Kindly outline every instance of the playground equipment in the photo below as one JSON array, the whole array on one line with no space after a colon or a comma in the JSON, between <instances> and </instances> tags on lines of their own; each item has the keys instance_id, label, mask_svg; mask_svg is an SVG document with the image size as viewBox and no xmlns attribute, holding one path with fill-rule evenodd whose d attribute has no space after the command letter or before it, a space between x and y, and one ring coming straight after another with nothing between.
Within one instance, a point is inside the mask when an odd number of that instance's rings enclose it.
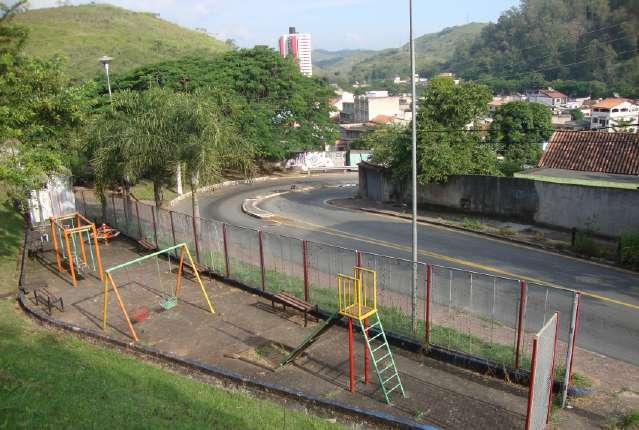
<instances>
[{"instance_id":1,"label":"playground equipment","mask_svg":"<svg viewBox=\"0 0 639 430\"><path fill-rule=\"evenodd\" d=\"M147 261L152 261L155 270L157 282L162 292L162 299L159 304L163 310L167 310L171 309L177 305L182 282L182 276L187 265L193 268L197 266L192 257L186 244L182 243L121 264L110 268L105 271L103 300L103 316L102 327L105 331L107 326L108 302L108 295L110 286L113 290L118 304L123 314L128 326L131 336L137 342L139 339L132 323L132 319L127 311L118 286L114 279L114 274L119 271L123 270L127 271L130 266L142 264ZM168 274L174 272L171 262L174 253L177 258L178 262L176 269L175 285L167 285L162 280L162 273L160 267L160 256L166 256L168 269ZM202 282L198 270L192 269L194 279L200 288L211 314L215 313L214 309ZM148 269L144 275L150 275ZM188 258L188 262L184 260Z\"/></svg>"},{"instance_id":2,"label":"playground equipment","mask_svg":"<svg viewBox=\"0 0 639 430\"><path fill-rule=\"evenodd\" d=\"M377 309L376 292L376 272L366 268L354 267L352 276L338 274L337 278L338 288L338 311L333 314L321 324L296 348L281 362L280 366L284 366L292 361L306 349L323 333L332 325L343 317L348 318L349 354L349 385L351 393L355 391L355 379L353 345L353 320L357 320L365 340L364 369L364 382L369 383L368 367L369 354L375 370L386 402L390 403L390 394L398 389L405 398L404 389ZM369 326L369 319L373 321Z\"/></svg>"},{"instance_id":3,"label":"playground equipment","mask_svg":"<svg viewBox=\"0 0 639 430\"><path fill-rule=\"evenodd\" d=\"M104 223L97 229L97 233L95 237L99 240L103 240L106 245L108 245L108 241L115 238L119 236L120 232L119 230L111 228Z\"/></svg>"},{"instance_id":4,"label":"playground equipment","mask_svg":"<svg viewBox=\"0 0 639 430\"><path fill-rule=\"evenodd\" d=\"M95 225L79 213L76 212L50 218L51 232L58 271L62 273L64 261L71 276L73 286L77 288L77 278L88 271L97 272L102 281L104 277L96 229Z\"/></svg>"}]
</instances>

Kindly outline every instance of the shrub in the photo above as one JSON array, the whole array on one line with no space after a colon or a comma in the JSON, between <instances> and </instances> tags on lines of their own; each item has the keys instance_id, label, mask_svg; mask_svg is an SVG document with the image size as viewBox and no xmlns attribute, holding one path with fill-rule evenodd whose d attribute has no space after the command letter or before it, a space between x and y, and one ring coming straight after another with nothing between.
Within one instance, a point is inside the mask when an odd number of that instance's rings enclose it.
<instances>
[{"instance_id":1,"label":"shrub","mask_svg":"<svg viewBox=\"0 0 639 430\"><path fill-rule=\"evenodd\" d=\"M598 256L602 254L602 250L600 246L595 242L592 231L588 230L584 231L580 231L576 233L575 239L573 247L574 251L580 254L590 256Z\"/></svg>"},{"instance_id":2,"label":"shrub","mask_svg":"<svg viewBox=\"0 0 639 430\"><path fill-rule=\"evenodd\" d=\"M463 227L468 229L477 230L481 230L483 229L483 225L481 223L478 219L470 218L464 218L463 221Z\"/></svg>"},{"instance_id":3,"label":"shrub","mask_svg":"<svg viewBox=\"0 0 639 430\"><path fill-rule=\"evenodd\" d=\"M633 269L639 269L639 229L634 229L622 233L619 243L619 257L621 264L622 264Z\"/></svg>"}]
</instances>

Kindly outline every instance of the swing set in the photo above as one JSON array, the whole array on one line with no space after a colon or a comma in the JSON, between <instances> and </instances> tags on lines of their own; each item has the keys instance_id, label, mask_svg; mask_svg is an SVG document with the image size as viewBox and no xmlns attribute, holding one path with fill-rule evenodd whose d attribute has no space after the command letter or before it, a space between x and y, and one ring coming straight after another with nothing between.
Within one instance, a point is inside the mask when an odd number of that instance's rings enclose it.
<instances>
[{"instance_id":1,"label":"swing set","mask_svg":"<svg viewBox=\"0 0 639 430\"><path fill-rule=\"evenodd\" d=\"M120 293L120 289L114 279L114 273L124 270L129 278L128 270L135 265L139 265L152 260L156 273L157 284L162 292L162 299L159 304L162 309L169 310L177 305L182 282L185 265L189 264L192 268L196 267L186 243L182 243L132 260L105 270L103 301L103 314L102 329L106 331L108 310L108 295L110 288L114 292L116 300L127 324L132 338L137 342L139 339ZM168 284L162 281L163 274L160 265L160 259L162 255L166 256L168 272L173 275L174 271L171 259L177 257L178 261L175 272L175 283ZM193 271L195 281L199 286L211 314L215 313L213 305L205 289L197 269ZM145 275L149 274L148 270Z\"/></svg>"},{"instance_id":2,"label":"swing set","mask_svg":"<svg viewBox=\"0 0 639 430\"><path fill-rule=\"evenodd\" d=\"M73 287L77 287L77 278L90 271L98 273L100 280L104 279L103 270L95 224L77 212L50 218L51 233L58 272L63 272L63 262L71 276Z\"/></svg>"}]
</instances>

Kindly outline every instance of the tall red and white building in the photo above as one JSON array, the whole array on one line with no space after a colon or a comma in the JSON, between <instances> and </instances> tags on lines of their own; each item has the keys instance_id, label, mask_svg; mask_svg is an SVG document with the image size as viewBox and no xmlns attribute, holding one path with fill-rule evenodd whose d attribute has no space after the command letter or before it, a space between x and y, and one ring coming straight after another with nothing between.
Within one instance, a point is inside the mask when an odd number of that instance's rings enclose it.
<instances>
[{"instance_id":1,"label":"tall red and white building","mask_svg":"<svg viewBox=\"0 0 639 430\"><path fill-rule=\"evenodd\" d=\"M283 35L279 38L279 51L281 56L284 57L291 55L299 66L301 73L307 76L312 76L312 62L311 53L312 49L311 40L311 35L308 33L297 33L295 27L289 27L289 34Z\"/></svg>"}]
</instances>

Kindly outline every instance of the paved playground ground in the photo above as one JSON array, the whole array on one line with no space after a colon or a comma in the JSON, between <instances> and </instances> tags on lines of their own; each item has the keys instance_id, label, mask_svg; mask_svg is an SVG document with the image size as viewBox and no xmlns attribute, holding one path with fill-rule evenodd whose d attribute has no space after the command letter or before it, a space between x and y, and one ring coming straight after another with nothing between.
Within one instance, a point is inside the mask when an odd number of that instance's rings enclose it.
<instances>
[{"instance_id":1,"label":"paved playground ground","mask_svg":"<svg viewBox=\"0 0 639 430\"><path fill-rule=\"evenodd\" d=\"M132 266L131 270L113 273L129 314L147 308L150 312L148 318L134 324L141 343L181 357L193 359L247 375L264 382L286 386L310 395L319 396L445 428L524 428L527 388L471 372L433 360L422 355L392 348L407 395L404 399L396 392L391 395L394 403L386 405L372 368L369 384L363 384L363 337L355 330L355 363L357 375L357 390L355 394L348 392L348 332L343 325L334 325L291 364L278 369L278 363L313 330L317 323L312 317L305 328L302 314L292 310L283 311L280 305L273 309L271 302L258 295L204 276L205 287L216 308L214 316L210 313L199 287L190 277L183 277L179 305L166 311L160 305L163 296L176 281L175 266L163 258ZM58 273L52 251L44 251L26 263L24 284L26 290L45 281L50 292L64 299L64 312L53 310L52 317L93 330L102 330L103 288L94 274L87 274L74 289L67 273ZM122 237L100 248L105 269L141 256L134 243ZM108 325L105 334L121 340L132 341L127 326L112 292L108 301ZM563 412L554 418L562 428L588 428L593 423L573 412ZM33 295L29 294L29 303L34 306Z\"/></svg>"}]
</instances>

